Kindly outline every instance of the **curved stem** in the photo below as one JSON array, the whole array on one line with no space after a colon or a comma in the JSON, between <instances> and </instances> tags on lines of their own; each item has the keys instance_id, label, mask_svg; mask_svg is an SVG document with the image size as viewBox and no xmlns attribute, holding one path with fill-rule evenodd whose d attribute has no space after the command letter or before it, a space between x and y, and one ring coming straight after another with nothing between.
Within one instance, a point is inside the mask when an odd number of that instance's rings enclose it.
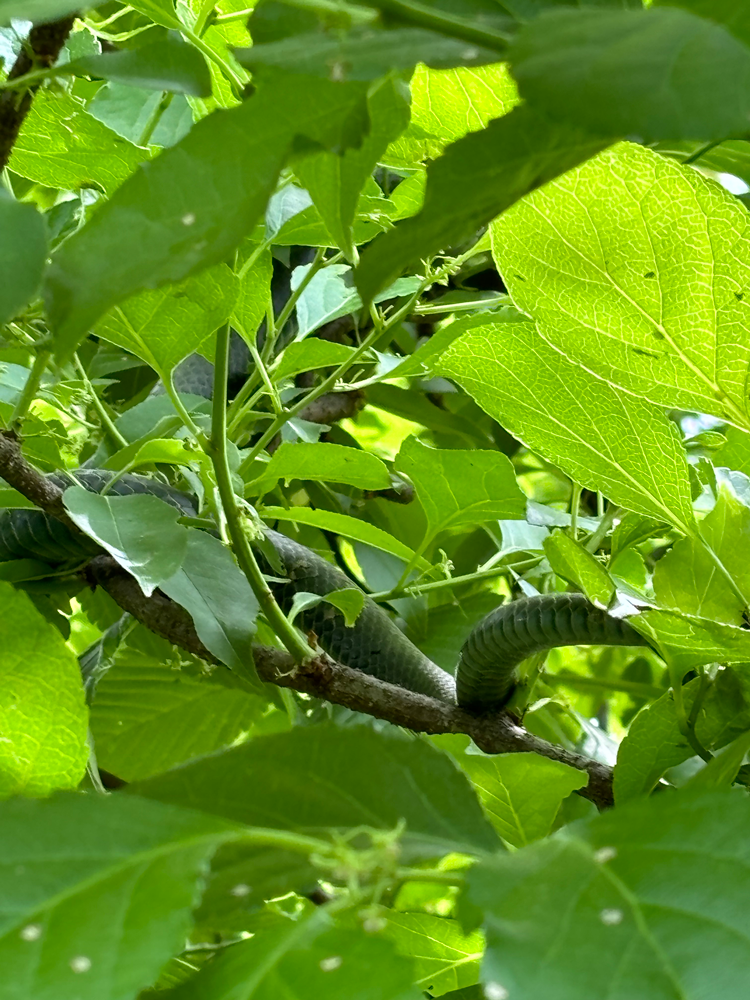
<instances>
[{"instance_id":1,"label":"curved stem","mask_svg":"<svg viewBox=\"0 0 750 1000\"><path fill-rule=\"evenodd\" d=\"M10 430L18 431L36 396L40 385L42 376L46 368L52 353L50 349L44 349L38 350L29 375L22 391L16 403L10 419Z\"/></svg>"},{"instance_id":2,"label":"curved stem","mask_svg":"<svg viewBox=\"0 0 750 1000\"><path fill-rule=\"evenodd\" d=\"M296 661L303 661L315 655L301 635L288 620L277 603L260 569L246 534L232 484L227 448L226 404L229 361L230 327L229 322L217 332L214 379L211 438L206 442L205 449L212 461L219 493L230 539L239 565L247 579L270 626Z\"/></svg>"},{"instance_id":3,"label":"curved stem","mask_svg":"<svg viewBox=\"0 0 750 1000\"><path fill-rule=\"evenodd\" d=\"M77 353L74 351L73 358L74 365L85 387L88 396L99 417L103 429L110 437L114 445L118 448L126 448L129 443L115 425L102 400L99 398Z\"/></svg>"}]
</instances>

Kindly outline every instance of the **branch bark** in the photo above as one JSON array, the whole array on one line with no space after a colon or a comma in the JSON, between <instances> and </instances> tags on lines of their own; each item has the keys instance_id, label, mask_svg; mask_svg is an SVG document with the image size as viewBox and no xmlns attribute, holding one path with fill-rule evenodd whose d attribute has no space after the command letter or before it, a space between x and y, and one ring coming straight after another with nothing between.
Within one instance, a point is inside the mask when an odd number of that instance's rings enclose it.
<instances>
[{"instance_id":1,"label":"branch bark","mask_svg":"<svg viewBox=\"0 0 750 1000\"><path fill-rule=\"evenodd\" d=\"M278 686L290 688L390 722L409 730L431 734L458 733L468 734L482 750L488 753L532 752L562 762L588 774L588 785L578 792L602 809L613 805L611 768L594 760L550 743L526 731L507 712L478 715L388 683L336 662L324 654L303 665L296 665L290 655L282 650L264 646L254 646L255 667L261 679ZM147 627L173 644L210 662L217 662L200 641L189 613L157 590L150 598L144 595L135 579L118 565L109 555L103 554L93 558L88 565L87 574L92 582L103 587L122 609L130 613ZM0 473L6 481L51 515L65 519L61 490L26 462L17 440L7 433L0 433Z\"/></svg>"},{"instance_id":2,"label":"branch bark","mask_svg":"<svg viewBox=\"0 0 750 1000\"><path fill-rule=\"evenodd\" d=\"M37 68L48 68L54 65L74 23L75 14L54 22L36 25L31 31L28 40L17 58L8 75L8 80L14 80ZM23 122L31 107L33 96L40 85L36 84L21 90L8 89L0 93L0 170L4 169L7 165Z\"/></svg>"}]
</instances>

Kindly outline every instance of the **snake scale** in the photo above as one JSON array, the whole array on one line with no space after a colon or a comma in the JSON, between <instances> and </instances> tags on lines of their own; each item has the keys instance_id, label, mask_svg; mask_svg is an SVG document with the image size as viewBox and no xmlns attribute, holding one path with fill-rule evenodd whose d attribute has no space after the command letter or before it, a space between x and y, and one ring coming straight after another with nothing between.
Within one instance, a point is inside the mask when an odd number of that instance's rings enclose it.
<instances>
[{"instance_id":1,"label":"snake scale","mask_svg":"<svg viewBox=\"0 0 750 1000\"><path fill-rule=\"evenodd\" d=\"M340 662L391 683L478 712L499 707L507 701L514 687L517 666L531 654L564 645L646 645L645 640L625 621L595 607L582 594L560 593L525 598L500 605L477 624L463 646L455 678L430 660L406 636L384 610L367 596L354 626L346 627L342 613L325 601L303 611L300 616L304 629L315 634L321 647ZM21 558L38 558L58 566L100 551L94 541L71 533L65 525L37 509L11 509L0 514L0 562ZM266 532L281 560L288 582L274 585L278 602L288 611L296 593L304 591L321 596L346 588L360 589L347 575L305 546L275 531ZM189 515L196 512L190 495L145 477L127 474L109 486L112 494L152 493ZM79 484L98 493L112 480L112 474L92 469L78 469L74 475ZM72 483L65 475L56 474L50 477L62 489Z\"/></svg>"}]
</instances>

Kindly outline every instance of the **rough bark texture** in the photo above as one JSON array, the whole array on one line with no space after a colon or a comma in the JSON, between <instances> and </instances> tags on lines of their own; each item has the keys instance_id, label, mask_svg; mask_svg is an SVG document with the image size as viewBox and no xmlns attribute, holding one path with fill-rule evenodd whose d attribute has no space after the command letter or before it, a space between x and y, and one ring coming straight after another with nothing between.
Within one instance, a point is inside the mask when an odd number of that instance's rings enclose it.
<instances>
[{"instance_id":1,"label":"rough bark texture","mask_svg":"<svg viewBox=\"0 0 750 1000\"><path fill-rule=\"evenodd\" d=\"M75 15L54 22L36 25L31 31L27 43L17 58L8 75L8 82L16 79L35 69L49 68L54 65L74 23ZM14 145L24 120L31 107L33 96L38 88L38 84L18 89L6 89L0 93L0 171L7 166Z\"/></svg>"}]
</instances>

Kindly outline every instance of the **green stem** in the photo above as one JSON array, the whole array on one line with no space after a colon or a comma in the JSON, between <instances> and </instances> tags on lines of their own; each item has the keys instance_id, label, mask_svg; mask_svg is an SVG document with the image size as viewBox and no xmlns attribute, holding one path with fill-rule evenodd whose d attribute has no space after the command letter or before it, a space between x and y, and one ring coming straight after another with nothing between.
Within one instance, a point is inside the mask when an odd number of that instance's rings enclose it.
<instances>
[{"instance_id":1,"label":"green stem","mask_svg":"<svg viewBox=\"0 0 750 1000\"><path fill-rule=\"evenodd\" d=\"M577 541L578 527L578 520L580 501L583 487L573 482L572 487L572 492L570 506L571 521L570 526L570 536Z\"/></svg>"},{"instance_id":2,"label":"green stem","mask_svg":"<svg viewBox=\"0 0 750 1000\"><path fill-rule=\"evenodd\" d=\"M162 376L162 380L166 391L175 409L185 425L195 439L201 446L204 450L207 442L206 436L195 422L180 398L179 393L176 391L173 380L173 371L166 377Z\"/></svg>"},{"instance_id":3,"label":"green stem","mask_svg":"<svg viewBox=\"0 0 750 1000\"><path fill-rule=\"evenodd\" d=\"M701 146L682 161L681 160L682 165L688 165L696 162L713 149L722 144L723 140L713 140L715 141L710 141Z\"/></svg>"},{"instance_id":4,"label":"green stem","mask_svg":"<svg viewBox=\"0 0 750 1000\"><path fill-rule=\"evenodd\" d=\"M243 461L239 470L241 476L250 468L257 457L271 440L276 436L287 421L295 417L309 404L330 390L362 356L378 343L382 336L409 314L428 282L424 282L410 298L406 304L400 309L385 323L378 323L347 360L337 367L334 372L302 398L284 414L278 416L255 444Z\"/></svg>"},{"instance_id":5,"label":"green stem","mask_svg":"<svg viewBox=\"0 0 750 1000\"><path fill-rule=\"evenodd\" d=\"M541 557L523 561L519 563L493 567L489 569L477 571L473 573L421 584L413 584L400 588L396 587L389 591L378 592L368 595L377 602L383 602L405 597L420 596L424 593L449 588L482 580L495 578L507 574L511 569L515 570L528 568L539 563Z\"/></svg>"},{"instance_id":6,"label":"green stem","mask_svg":"<svg viewBox=\"0 0 750 1000\"><path fill-rule=\"evenodd\" d=\"M211 22L213 24L223 24L230 23L234 21L246 19L252 14L254 8L247 8L242 10L225 14L216 15Z\"/></svg>"},{"instance_id":7,"label":"green stem","mask_svg":"<svg viewBox=\"0 0 750 1000\"><path fill-rule=\"evenodd\" d=\"M678 728L696 754L701 757L704 761L709 762L712 758L710 752L704 748L697 738L693 727L691 726L685 709L681 679L672 685L672 689Z\"/></svg>"},{"instance_id":8,"label":"green stem","mask_svg":"<svg viewBox=\"0 0 750 1000\"><path fill-rule=\"evenodd\" d=\"M299 299L312 280L316 273L324 266L335 263L341 259L341 254L337 255L329 260L325 259L326 248L322 247L317 250L313 261L297 287L291 294L269 332L263 352L267 359L278 335L283 329Z\"/></svg>"},{"instance_id":9,"label":"green stem","mask_svg":"<svg viewBox=\"0 0 750 1000\"><path fill-rule=\"evenodd\" d=\"M604 513L599 524L585 545L586 550L592 554L596 553L611 527L615 518L619 516L623 513L622 508L611 503Z\"/></svg>"},{"instance_id":10,"label":"green stem","mask_svg":"<svg viewBox=\"0 0 750 1000\"><path fill-rule=\"evenodd\" d=\"M161 118L164 113L170 105L174 96L172 92L163 93L162 97L157 104L138 141L139 146L144 147L148 145Z\"/></svg>"},{"instance_id":11,"label":"green stem","mask_svg":"<svg viewBox=\"0 0 750 1000\"><path fill-rule=\"evenodd\" d=\"M194 31L182 24L180 31L189 41L211 61L215 63L222 71L231 84L236 96L240 97L245 87L246 81L238 76L230 64L224 59Z\"/></svg>"},{"instance_id":12,"label":"green stem","mask_svg":"<svg viewBox=\"0 0 750 1000\"><path fill-rule=\"evenodd\" d=\"M460 871L439 870L431 869L423 869L408 867L404 867L396 870L395 877L400 881L430 882L451 885L462 886L465 882L465 873Z\"/></svg>"},{"instance_id":13,"label":"green stem","mask_svg":"<svg viewBox=\"0 0 750 1000\"><path fill-rule=\"evenodd\" d=\"M380 0L378 7L382 10L395 16L400 20L413 24L493 50L502 52L506 50L509 37L497 31L475 27L470 21L455 17L411 0Z\"/></svg>"},{"instance_id":14,"label":"green stem","mask_svg":"<svg viewBox=\"0 0 750 1000\"><path fill-rule=\"evenodd\" d=\"M543 681L552 685L562 685L586 690L595 689L624 693L649 700L659 698L664 694L664 690L653 685L633 681L621 680L603 680L591 677L567 673L551 673L544 671L540 677Z\"/></svg>"},{"instance_id":15,"label":"green stem","mask_svg":"<svg viewBox=\"0 0 750 1000\"><path fill-rule=\"evenodd\" d=\"M256 347L253 343L249 343L248 348L252 356L261 379L271 400L272 407L276 415L283 415L283 405L262 358Z\"/></svg>"},{"instance_id":16,"label":"green stem","mask_svg":"<svg viewBox=\"0 0 750 1000\"><path fill-rule=\"evenodd\" d=\"M117 448L125 448L130 444L117 428L114 423L103 402L98 396L78 355L74 351L73 358L74 365L85 387L88 396L99 417L102 427Z\"/></svg>"},{"instance_id":17,"label":"green stem","mask_svg":"<svg viewBox=\"0 0 750 1000\"><path fill-rule=\"evenodd\" d=\"M35 399L44 373L52 353L50 349L43 348L37 351L29 376L12 412L9 425L11 430L18 431L32 404Z\"/></svg>"},{"instance_id":18,"label":"green stem","mask_svg":"<svg viewBox=\"0 0 750 1000\"><path fill-rule=\"evenodd\" d=\"M227 449L226 405L229 362L230 324L226 323L217 333L215 362L211 436L204 449L212 461L222 506L229 534L238 563L246 577L270 626L296 661L302 661L313 657L314 653L300 634L288 620L277 603L260 569L245 532L233 487Z\"/></svg>"},{"instance_id":19,"label":"green stem","mask_svg":"<svg viewBox=\"0 0 750 1000\"><path fill-rule=\"evenodd\" d=\"M396 585L397 590L404 587L409 576L417 566L427 548L432 542L435 536L433 532L427 531L424 536L421 542L407 563Z\"/></svg>"}]
</instances>

